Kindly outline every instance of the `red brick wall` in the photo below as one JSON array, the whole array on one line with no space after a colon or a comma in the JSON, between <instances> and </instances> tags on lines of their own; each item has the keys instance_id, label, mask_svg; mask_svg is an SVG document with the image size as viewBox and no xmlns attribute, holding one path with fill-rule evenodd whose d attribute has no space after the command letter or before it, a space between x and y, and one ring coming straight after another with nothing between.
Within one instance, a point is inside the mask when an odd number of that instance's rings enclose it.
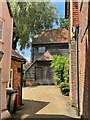
<instances>
[{"instance_id":1,"label":"red brick wall","mask_svg":"<svg viewBox=\"0 0 90 120\"><path fill-rule=\"evenodd\" d=\"M79 25L79 58L80 74L80 114L83 115L83 118L89 118L90 120L90 22L89 24L90 18L90 4L89 2L85 2L85 0L83 0L83 3L78 3L81 4L80 8ZM75 50L76 52L75 45L75 41L72 42L74 43L70 42L73 44L70 44L70 53L71 69L70 74L71 80L71 84L72 102L75 102L76 98L75 99L76 80L75 82L76 76L75 78L76 74L75 72L76 66L76 61ZM78 14L77 3L74 2L73 5L73 26L76 26L78 23Z\"/></svg>"},{"instance_id":2,"label":"red brick wall","mask_svg":"<svg viewBox=\"0 0 90 120\"><path fill-rule=\"evenodd\" d=\"M16 91L17 89L18 95L19 104L20 104L21 92L21 72L18 72L18 67L21 68L21 62L20 62L13 60L11 62L11 69L13 69L13 87Z\"/></svg>"},{"instance_id":3,"label":"red brick wall","mask_svg":"<svg viewBox=\"0 0 90 120\"><path fill-rule=\"evenodd\" d=\"M90 93L90 91L87 90L89 90L88 87L88 81L90 81L90 76L89 78L90 74L89 75L90 67L90 53L89 40L90 42L89 38L90 40L88 33L89 35L88 28L90 27L89 25L87 29L88 21L88 2L83 2L82 6L81 7L80 14L79 18L80 16L80 22L79 26L80 26L79 36L80 46L80 53L79 51L80 55L80 106L81 110L80 110L82 115L83 115L84 118L88 118L88 116L90 112L88 108L89 104L90 104L88 98L88 93Z\"/></svg>"},{"instance_id":4,"label":"red brick wall","mask_svg":"<svg viewBox=\"0 0 90 120\"><path fill-rule=\"evenodd\" d=\"M73 26L76 26L78 23L78 3L76 2L72 2L72 7L73 11L72 9L73 13ZM73 0L73 1L74 1L75 0Z\"/></svg>"}]
</instances>

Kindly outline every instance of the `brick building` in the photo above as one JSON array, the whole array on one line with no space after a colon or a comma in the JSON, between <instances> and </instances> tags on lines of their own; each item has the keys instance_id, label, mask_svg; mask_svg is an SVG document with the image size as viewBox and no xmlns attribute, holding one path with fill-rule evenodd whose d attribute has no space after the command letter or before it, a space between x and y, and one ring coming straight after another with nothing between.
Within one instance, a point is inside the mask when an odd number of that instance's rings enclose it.
<instances>
[{"instance_id":1,"label":"brick building","mask_svg":"<svg viewBox=\"0 0 90 120\"><path fill-rule=\"evenodd\" d=\"M90 68L90 23L89 25L90 17L89 13L90 11L90 2L85 2L85 0L83 0L83 1L79 3L79 50L80 48L79 55L80 71L80 84L81 82L80 87L80 104L81 110L80 108L81 112L80 111L81 115L83 115L84 118L89 118L90 120L90 76L89 72Z\"/></svg>"},{"instance_id":2,"label":"brick building","mask_svg":"<svg viewBox=\"0 0 90 120\"><path fill-rule=\"evenodd\" d=\"M22 81L23 73L22 68L23 70L23 64L25 64L27 60L22 56L14 50L12 50L11 60L11 64L10 77L8 84L9 89L10 88L14 88L13 89L17 90L18 96L18 102L20 106L22 103Z\"/></svg>"},{"instance_id":3,"label":"brick building","mask_svg":"<svg viewBox=\"0 0 90 120\"><path fill-rule=\"evenodd\" d=\"M74 2L66 2L65 5L65 17L69 19L70 33L69 47L69 51L70 65L70 77L69 75L70 81L70 95L71 105L73 106L77 106L77 94L76 96L77 92L77 88L76 73L76 41L73 37L72 29L74 32L74 30L76 26L77 24L78 26L78 3L76 2L72 3Z\"/></svg>"},{"instance_id":4,"label":"brick building","mask_svg":"<svg viewBox=\"0 0 90 120\"><path fill-rule=\"evenodd\" d=\"M3 0L3 2L0 1L0 51L2 51L4 53L3 56L2 60L0 62L0 98L1 96L0 101L0 119L3 118L9 117L10 115L7 109L6 91L6 85L9 79L10 68L11 64L11 53L12 41L13 25L13 20L9 4L10 3L6 2L6 0Z\"/></svg>"},{"instance_id":5,"label":"brick building","mask_svg":"<svg viewBox=\"0 0 90 120\"><path fill-rule=\"evenodd\" d=\"M79 38L77 39L78 41L78 47L79 49L78 54L79 58L78 60L79 66L78 70L79 74L79 97L80 111L80 115L81 115L83 119L90 119L90 76L89 72L90 68L90 23L89 25L90 18L90 14L89 16L90 10L90 2L86 2L85 0L82 1L78 3L74 2L75 1L71 2L70 1L69 7L70 5L70 9L67 10L71 12L69 12L71 16L69 17L71 21L70 20L70 25L72 25L72 26L70 26L72 30L73 24L76 22L79 26L79 28L78 35L75 37ZM75 12L73 12L74 6L76 6L77 3L77 11L75 8ZM76 19L77 17L77 15L79 15L78 19ZM72 33L69 34L73 35ZM75 16L72 15L75 14ZM70 37L73 38L73 36ZM74 84L70 85L73 86L73 85ZM75 90L75 88L72 89ZM73 54L75 55L74 52ZM73 90L72 93L73 95ZM77 12L78 10L78 14ZM68 13L67 11L66 13ZM73 21L74 19L74 23ZM72 62L71 63L72 65ZM77 94L76 95L77 97Z\"/></svg>"}]
</instances>

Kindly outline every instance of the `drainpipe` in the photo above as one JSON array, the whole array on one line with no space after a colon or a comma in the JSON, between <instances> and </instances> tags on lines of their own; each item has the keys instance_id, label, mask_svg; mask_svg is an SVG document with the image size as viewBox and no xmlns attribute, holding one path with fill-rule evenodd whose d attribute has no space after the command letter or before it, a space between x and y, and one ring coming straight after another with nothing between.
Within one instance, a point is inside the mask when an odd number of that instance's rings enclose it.
<instances>
[{"instance_id":1,"label":"drainpipe","mask_svg":"<svg viewBox=\"0 0 90 120\"><path fill-rule=\"evenodd\" d=\"M23 105L22 100L22 78L23 70L22 72L23 67L23 63L21 63L21 100L20 101L21 105Z\"/></svg>"},{"instance_id":2,"label":"drainpipe","mask_svg":"<svg viewBox=\"0 0 90 120\"><path fill-rule=\"evenodd\" d=\"M80 80L79 75L79 35L78 37L79 32L79 28L80 18L79 19L80 13L80 3L78 1L78 25L76 27L76 66L77 64L76 68L77 82L77 91L78 101L77 99L78 103L78 116L80 116L80 87L79 78Z\"/></svg>"},{"instance_id":3,"label":"drainpipe","mask_svg":"<svg viewBox=\"0 0 90 120\"><path fill-rule=\"evenodd\" d=\"M79 51L78 40L79 26L80 25L76 26L75 34L76 44L76 73L77 87L77 99L78 105L77 103L78 107L77 105L78 109L78 116L80 116L80 100L79 87Z\"/></svg>"}]
</instances>

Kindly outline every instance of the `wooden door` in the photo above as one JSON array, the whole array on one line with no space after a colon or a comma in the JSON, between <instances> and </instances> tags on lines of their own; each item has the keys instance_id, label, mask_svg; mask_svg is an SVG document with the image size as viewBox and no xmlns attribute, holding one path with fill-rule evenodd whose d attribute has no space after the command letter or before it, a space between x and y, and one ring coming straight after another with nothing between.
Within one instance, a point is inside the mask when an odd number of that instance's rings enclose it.
<instances>
[{"instance_id":1,"label":"wooden door","mask_svg":"<svg viewBox=\"0 0 90 120\"><path fill-rule=\"evenodd\" d=\"M36 70L35 69L36 73L35 71L36 77L36 82L42 85L47 85L54 84L52 77L52 73L50 67L48 66L44 66L40 67L37 67L35 68Z\"/></svg>"},{"instance_id":2,"label":"wooden door","mask_svg":"<svg viewBox=\"0 0 90 120\"><path fill-rule=\"evenodd\" d=\"M42 72L42 67L35 67L35 71L36 81L38 84L42 84L42 76L43 70Z\"/></svg>"}]
</instances>

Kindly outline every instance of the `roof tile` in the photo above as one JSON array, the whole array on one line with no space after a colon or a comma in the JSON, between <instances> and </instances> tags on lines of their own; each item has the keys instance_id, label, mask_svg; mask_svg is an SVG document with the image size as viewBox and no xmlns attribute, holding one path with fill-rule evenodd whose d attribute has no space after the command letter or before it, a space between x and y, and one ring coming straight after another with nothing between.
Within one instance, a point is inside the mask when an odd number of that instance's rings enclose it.
<instances>
[{"instance_id":1,"label":"roof tile","mask_svg":"<svg viewBox=\"0 0 90 120\"><path fill-rule=\"evenodd\" d=\"M32 44L42 44L55 43L68 43L69 41L69 31L67 29L63 28L64 29L59 29L47 30L43 31L40 33L34 36L33 39Z\"/></svg>"},{"instance_id":2,"label":"roof tile","mask_svg":"<svg viewBox=\"0 0 90 120\"><path fill-rule=\"evenodd\" d=\"M12 58L16 58L18 60L23 61L27 61L25 58L14 50L12 48L12 56L11 54Z\"/></svg>"}]
</instances>

